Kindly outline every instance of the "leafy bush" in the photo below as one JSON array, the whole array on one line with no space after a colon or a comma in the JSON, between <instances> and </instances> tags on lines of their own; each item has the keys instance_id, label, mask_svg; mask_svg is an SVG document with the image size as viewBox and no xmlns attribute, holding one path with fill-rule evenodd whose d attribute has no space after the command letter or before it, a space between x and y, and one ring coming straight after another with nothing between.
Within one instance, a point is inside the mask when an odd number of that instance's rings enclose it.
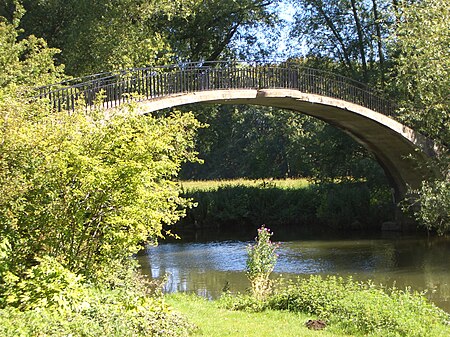
<instances>
[{"instance_id":1,"label":"leafy bush","mask_svg":"<svg viewBox=\"0 0 450 337\"><path fill-rule=\"evenodd\" d=\"M324 319L329 319L331 314L335 311L341 300L350 292L354 290L355 286L352 282L345 283L343 279L334 277L330 277L325 280L318 276L313 276L307 279L300 279L296 282L291 281L284 285L279 286L273 296L269 299L270 303L269 306L275 309L295 311L312 313Z\"/></svg>"},{"instance_id":2,"label":"leafy bush","mask_svg":"<svg viewBox=\"0 0 450 337\"><path fill-rule=\"evenodd\" d=\"M47 48L45 41L32 36L19 41L19 25L21 6L15 1L18 10L11 25L0 18L0 136L0 336L66 336L186 336L191 326L185 320L172 313L161 297L147 291L147 283L137 276L130 259L144 242L163 236L162 224L172 224L182 216L189 201L179 196L179 186L173 181L184 161L195 160L194 135L199 124L191 114L173 114L164 118L144 116L130 106L106 113L100 109L83 107L73 112L57 112L45 101L35 101L29 97L36 94L33 86L49 84L62 76L62 67L53 66L53 57L58 50Z\"/></svg>"},{"instance_id":3,"label":"leafy bush","mask_svg":"<svg viewBox=\"0 0 450 337\"><path fill-rule=\"evenodd\" d=\"M82 278L69 271L53 259L45 258L30 270L25 279L20 279L9 274L5 279L6 285L6 299L9 305L0 310L0 336L10 337L19 336L89 336L186 336L194 328L185 319L174 313L164 303L162 296L149 296L147 285L148 281L131 270L128 266L119 273L113 273L109 275L109 283L95 284L84 282Z\"/></svg>"},{"instance_id":4,"label":"leafy bush","mask_svg":"<svg viewBox=\"0 0 450 337\"><path fill-rule=\"evenodd\" d=\"M410 337L439 336L439 332L448 319L448 315L426 300L422 294L408 290L390 289L386 291L369 283L359 285L359 290L350 293L339 302L339 306L333 314L333 320L344 327L344 329L350 333L356 333L360 332L389 337L400 336Z\"/></svg>"},{"instance_id":5,"label":"leafy bush","mask_svg":"<svg viewBox=\"0 0 450 337\"><path fill-rule=\"evenodd\" d=\"M287 283L279 282L273 295L264 300L242 295L234 297L227 295L221 299L222 305L229 309L238 310L260 311L265 309L286 310L312 314L326 320L332 325L340 326L346 333L360 335L360 334L384 337L421 337L434 336L438 337L450 334L449 321L449 315L428 301L422 293L414 292L409 289L401 290L395 288L387 289L369 282L356 282L351 279L345 280L339 277L329 276L325 278L318 276L311 276L310 278L291 281Z\"/></svg>"},{"instance_id":6,"label":"leafy bush","mask_svg":"<svg viewBox=\"0 0 450 337\"><path fill-rule=\"evenodd\" d=\"M249 312L261 312L269 308L269 303L264 299L258 298L250 294L238 294L224 293L218 300L219 307L231 310L239 310Z\"/></svg>"},{"instance_id":7,"label":"leafy bush","mask_svg":"<svg viewBox=\"0 0 450 337\"><path fill-rule=\"evenodd\" d=\"M447 172L444 171L443 178L429 181L423 181L420 189L410 191L410 197L403 202L403 209L412 213L416 220L424 227L428 230L435 230L440 236L450 231L450 164L447 164L446 168Z\"/></svg>"},{"instance_id":8,"label":"leafy bush","mask_svg":"<svg viewBox=\"0 0 450 337\"><path fill-rule=\"evenodd\" d=\"M183 162L197 159L193 150L195 132L200 125L191 114L172 113L168 116L159 118L143 114L131 105L109 112L93 107L86 110L83 99L75 112L55 112L46 100L36 101L25 95L36 95L36 90L31 86L48 84L61 76L62 67L53 66L53 57L58 50L48 48L43 40L32 37L20 40L18 28L22 7L17 3L18 11L13 25L0 18L0 66L6 66L0 77L0 238L7 238L13 251L8 268L19 277L44 256L52 256L73 272L90 275L114 260L122 261L138 251L142 243L155 240L164 234L161 226L174 223L181 218L190 202L179 196L180 187L174 181Z\"/></svg>"},{"instance_id":9,"label":"leafy bush","mask_svg":"<svg viewBox=\"0 0 450 337\"><path fill-rule=\"evenodd\" d=\"M62 312L55 308L44 308L37 310L21 311L12 307L0 309L0 337L14 337L18 336L29 337L37 336L41 337L50 336L54 337L77 336L95 337L112 336L120 337L125 336L135 337L162 336L166 337L187 336L193 328L183 317L171 312L170 308L162 302L148 299L140 303L138 307L130 306L126 303L121 303L122 298L113 293L101 292L92 294L91 303L86 302L87 308L78 312Z\"/></svg>"}]
</instances>

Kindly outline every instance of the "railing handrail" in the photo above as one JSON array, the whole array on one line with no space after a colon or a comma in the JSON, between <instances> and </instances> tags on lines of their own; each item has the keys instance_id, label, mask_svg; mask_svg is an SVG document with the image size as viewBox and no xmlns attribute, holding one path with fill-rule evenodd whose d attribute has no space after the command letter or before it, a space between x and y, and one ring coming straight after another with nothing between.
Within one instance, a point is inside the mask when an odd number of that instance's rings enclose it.
<instances>
[{"instance_id":1,"label":"railing handrail","mask_svg":"<svg viewBox=\"0 0 450 337\"><path fill-rule=\"evenodd\" d=\"M195 61L180 62L176 64L164 65L160 65L145 67L128 68L120 70L104 72L68 79L63 81L35 88L37 91L47 88L51 88L56 86L67 87L71 86L76 87L81 84L104 80L113 76L122 75L144 70L174 70L178 69L183 70L195 68L196 69L204 68L208 66L212 67L220 65L229 65L266 66L277 68L281 66L285 68L295 68L309 70L313 70L322 73L340 77L344 79L370 91L372 90L367 84L344 75L334 73L327 70L319 69L305 66L296 62L290 61L281 61L260 60L256 61ZM51 92L51 90L45 92Z\"/></svg>"},{"instance_id":2,"label":"railing handrail","mask_svg":"<svg viewBox=\"0 0 450 337\"><path fill-rule=\"evenodd\" d=\"M197 62L181 62L177 64L126 69L118 71L106 72L68 80L35 89L37 98L48 98L55 108L59 110L65 109L74 110L75 102L84 95L86 105L91 106L94 102L95 96L102 90L106 90L106 96L103 101L103 105L108 108L114 103L114 107L130 99L129 94L137 93L147 99L159 98L170 94L210 90L254 88L260 89L269 88L289 88L350 101L386 115L393 116L393 107L391 103L380 97L364 83L328 71L306 67L301 64L286 61L277 63L272 61L216 61L212 62L201 61Z\"/></svg>"}]
</instances>

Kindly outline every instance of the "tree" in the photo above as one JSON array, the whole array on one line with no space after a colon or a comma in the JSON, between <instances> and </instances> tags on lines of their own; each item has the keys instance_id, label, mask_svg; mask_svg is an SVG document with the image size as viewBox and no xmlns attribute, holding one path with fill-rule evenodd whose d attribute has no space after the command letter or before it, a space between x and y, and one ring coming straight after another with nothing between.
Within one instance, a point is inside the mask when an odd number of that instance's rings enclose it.
<instances>
[{"instance_id":1,"label":"tree","mask_svg":"<svg viewBox=\"0 0 450 337\"><path fill-rule=\"evenodd\" d=\"M411 211L413 215L419 222L423 226L429 231L436 231L440 236L450 231L450 177L447 176L443 179L439 179L423 182L421 188L411 193L411 198L406 200L403 205L404 209L407 211Z\"/></svg>"},{"instance_id":2,"label":"tree","mask_svg":"<svg viewBox=\"0 0 450 337\"><path fill-rule=\"evenodd\" d=\"M340 0L325 1L319 0L293 0L298 6L294 23L291 29L291 36L304 41L307 46L307 54L322 57L328 57L341 63L345 74L356 79L360 79L367 83L378 84L383 84L384 77L386 48L383 43L383 39L388 35L390 25L392 24L391 5L388 1L374 0L370 1Z\"/></svg>"},{"instance_id":3,"label":"tree","mask_svg":"<svg viewBox=\"0 0 450 337\"><path fill-rule=\"evenodd\" d=\"M23 12L20 5L12 18L12 23L8 23L3 17L0 17L0 44L2 47L0 50L0 81L0 95L22 89L26 87L43 85L59 81L63 76L63 66L55 66L54 59L60 51L54 48L48 48L45 40L36 37L32 35L24 39L19 39L19 32L18 28Z\"/></svg>"},{"instance_id":4,"label":"tree","mask_svg":"<svg viewBox=\"0 0 450 337\"><path fill-rule=\"evenodd\" d=\"M36 258L50 255L71 271L91 275L112 261L127 259L139 249L143 243L155 240L163 235L162 226L172 224L184 214L185 200L179 197L177 184L171 181L179 170L182 162L193 157L189 150L193 145L192 141L197 124L191 115L187 114L165 118L144 117L131 111L124 111L105 121L104 114L94 110L86 114L83 110L71 114L50 112L40 109L16 109L12 111L2 104L1 162L0 186L1 190L0 204L1 236L7 237L14 253L14 264L12 268L19 272L33 264Z\"/></svg>"},{"instance_id":5,"label":"tree","mask_svg":"<svg viewBox=\"0 0 450 337\"><path fill-rule=\"evenodd\" d=\"M131 108L106 117L102 111L95 108L87 111L84 107L70 113L52 111L48 103L35 100L36 86L58 82L63 76L63 67L53 65L57 49L48 48L44 40L31 36L20 40L18 27L21 14L20 5L10 24L0 18L0 167L0 335L49 335L56 336L81 335L102 336L108 331L120 335L146 336L153 335L188 335L189 325L182 317L170 313L166 304L159 300L149 296L149 281L137 276L130 254L137 251L139 245L162 235L162 224L170 224L183 214L183 207L188 201L178 197L178 186L171 181L178 171L182 161L196 158L191 151L193 135L198 124L189 113L183 116L175 114L167 118L146 117ZM121 323L117 324L117 317L121 317Z\"/></svg>"},{"instance_id":6,"label":"tree","mask_svg":"<svg viewBox=\"0 0 450 337\"><path fill-rule=\"evenodd\" d=\"M416 129L447 146L450 144L450 55L447 48L450 44L449 24L450 16L450 6L446 0L424 0L410 4L406 1L401 2L400 12L402 13L390 40L391 55L394 65L391 71L391 84L400 104L402 118Z\"/></svg>"},{"instance_id":7,"label":"tree","mask_svg":"<svg viewBox=\"0 0 450 337\"><path fill-rule=\"evenodd\" d=\"M196 117L210 127L200 130L196 149L205 163L201 166L195 163L184 166L180 176L186 179L231 178L243 177L258 178L311 177L318 181L351 180L368 180L372 186L381 186L386 184L383 171L370 154L350 137L341 131L321 121L294 111L258 106L224 106L187 107L195 111Z\"/></svg>"},{"instance_id":8,"label":"tree","mask_svg":"<svg viewBox=\"0 0 450 337\"><path fill-rule=\"evenodd\" d=\"M106 118L104 113L96 108L86 111L83 107L72 113L52 111L48 104L30 99L34 90L28 86L56 81L61 75L61 67L54 67L53 60L56 50L47 48L44 41L31 36L17 41L17 26L0 21L0 41L6 48L0 50L0 61L6 70L0 74L0 185L0 228L1 246L9 246L8 271L20 277L41 258L49 255L73 272L86 274L94 278L97 272L114 261L124 261L137 251L142 243L154 240L163 235L162 225L173 223L181 217L188 202L178 195L179 186L172 181L179 171L182 162L195 159L193 138L199 124L191 114L174 114L166 118L145 117L130 107Z\"/></svg>"},{"instance_id":9,"label":"tree","mask_svg":"<svg viewBox=\"0 0 450 337\"><path fill-rule=\"evenodd\" d=\"M280 0L212 0L208 1L198 0L189 1L179 0L143 0L139 1L129 0L101 0L97 1L81 0L46 0L40 1L22 0L26 11L21 27L24 28L24 36L32 34L45 38L50 46L60 48L62 52L59 60L66 65L68 73L75 76L86 75L91 73L189 60L196 61L200 60L213 61L233 56L234 52L229 48L233 41L240 38L250 42L249 33L245 28L259 24L272 25L276 19L276 15L269 10L270 5ZM0 7L0 12L7 13L13 8L9 2Z\"/></svg>"},{"instance_id":10,"label":"tree","mask_svg":"<svg viewBox=\"0 0 450 337\"><path fill-rule=\"evenodd\" d=\"M168 43L165 30L158 27L155 17L161 13L169 17L174 13L180 1L157 0L141 1L123 0L119 1L109 0L94 1L78 0L35 1L23 0L26 12L21 25L24 29L24 36L31 34L41 36L47 40L50 46L56 47L62 50L59 62L66 64L68 74L78 76L99 72L156 64L167 63L172 55L172 51Z\"/></svg>"},{"instance_id":11,"label":"tree","mask_svg":"<svg viewBox=\"0 0 450 337\"><path fill-rule=\"evenodd\" d=\"M186 17L175 16L170 25L170 35L173 47L176 51L177 57L184 57L194 61L198 60L213 61L234 56L235 51L230 49L230 45L237 39L242 40L251 45L256 42L252 37L248 29L260 25L263 27L272 27L277 21L276 14L269 8L280 0L241 0L237 1L223 0L219 0L201 1L197 0L192 2Z\"/></svg>"},{"instance_id":12,"label":"tree","mask_svg":"<svg viewBox=\"0 0 450 337\"><path fill-rule=\"evenodd\" d=\"M423 182L421 188L410 192L413 198L406 202L405 208L412 209L417 220L429 230L435 230L441 234L450 230L450 174L450 159L449 155L450 133L450 55L448 51L450 43L449 25L450 19L450 7L447 1L441 0L425 0L411 3L405 1L399 2L398 7L400 13L394 33L390 41L391 45L391 52L394 64L391 73L391 86L399 99L401 117L416 129L441 144L440 155L437 159L437 163L430 163L439 168L442 176Z\"/></svg>"}]
</instances>

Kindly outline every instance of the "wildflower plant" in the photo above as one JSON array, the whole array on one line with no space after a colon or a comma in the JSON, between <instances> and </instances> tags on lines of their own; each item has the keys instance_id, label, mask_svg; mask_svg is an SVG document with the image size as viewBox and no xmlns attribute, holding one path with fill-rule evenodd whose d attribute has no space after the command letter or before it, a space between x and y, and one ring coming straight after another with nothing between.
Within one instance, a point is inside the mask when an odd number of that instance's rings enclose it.
<instances>
[{"instance_id":1,"label":"wildflower plant","mask_svg":"<svg viewBox=\"0 0 450 337\"><path fill-rule=\"evenodd\" d=\"M279 245L278 243L273 243L270 239L273 234L270 230L263 225L258 230L258 234L253 245L248 245L247 250L246 274L251 284L251 289L254 296L259 299L262 299L271 293L272 287L272 283L269 277L275 266L278 256L275 252Z\"/></svg>"}]
</instances>

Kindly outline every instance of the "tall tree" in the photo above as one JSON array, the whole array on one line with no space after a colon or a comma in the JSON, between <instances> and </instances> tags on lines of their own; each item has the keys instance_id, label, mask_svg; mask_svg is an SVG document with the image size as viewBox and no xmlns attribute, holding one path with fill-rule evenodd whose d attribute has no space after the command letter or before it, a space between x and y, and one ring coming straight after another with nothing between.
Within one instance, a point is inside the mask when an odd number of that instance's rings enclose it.
<instances>
[{"instance_id":1,"label":"tall tree","mask_svg":"<svg viewBox=\"0 0 450 337\"><path fill-rule=\"evenodd\" d=\"M20 39L18 27L24 10L19 6L16 11L12 14L11 19L12 23L8 23L4 17L0 17L0 86L0 93L9 91L15 89L48 84L56 82L63 77L63 66L55 66L53 61L60 51L54 48L48 48L46 41L41 38L30 36L25 39Z\"/></svg>"},{"instance_id":2,"label":"tall tree","mask_svg":"<svg viewBox=\"0 0 450 337\"><path fill-rule=\"evenodd\" d=\"M366 54L364 39L364 34L363 29L360 18L358 9L355 0L351 0L351 5L353 16L355 26L358 39L357 38L357 43L359 51L359 57L361 61L362 65L364 80L367 81L368 71L367 67Z\"/></svg>"},{"instance_id":3,"label":"tall tree","mask_svg":"<svg viewBox=\"0 0 450 337\"><path fill-rule=\"evenodd\" d=\"M450 142L450 55L449 51L450 41L450 6L447 0L422 0L411 4L407 1L401 2L400 13L402 13L390 39L391 55L393 65L390 75L392 85L395 91L396 97L400 104L403 118L413 125L416 129L449 146Z\"/></svg>"},{"instance_id":4,"label":"tall tree","mask_svg":"<svg viewBox=\"0 0 450 337\"><path fill-rule=\"evenodd\" d=\"M56 47L62 50L59 61L65 64L67 72L72 75L84 75L99 72L158 63L166 63L172 55L165 32L157 26L155 18L163 14L168 17L175 15L177 6L181 1L155 0L143 1L123 0L119 1L109 0L88 1L84 0L45 0L37 2L32 0L22 0L26 11L21 25L24 29L24 35L33 34L45 38L51 46Z\"/></svg>"},{"instance_id":5,"label":"tall tree","mask_svg":"<svg viewBox=\"0 0 450 337\"><path fill-rule=\"evenodd\" d=\"M249 34L252 34L247 29L260 24L270 26L277 22L277 18L275 12L270 7L281 0L215 0L203 1L197 0L190 3L188 15L184 16L175 16L166 29L171 32L169 34L176 53L180 57L186 57L194 61L198 60L213 61L226 57L232 56L234 52L228 48L232 41L236 39L247 41L251 40Z\"/></svg>"},{"instance_id":6,"label":"tall tree","mask_svg":"<svg viewBox=\"0 0 450 337\"><path fill-rule=\"evenodd\" d=\"M269 7L280 0L194 0L190 1L180 0L98 0L94 1L84 0L22 0L26 11L22 24L25 36L32 34L45 38L51 46L62 50L60 61L66 65L67 72L73 75L80 75L111 70L189 60L195 61L202 60L212 61L232 56L233 52L229 47L235 39L246 39L250 33L245 28L259 24L272 25L277 17ZM4 4L0 4L0 12L7 13L14 7L9 0Z\"/></svg>"},{"instance_id":7,"label":"tall tree","mask_svg":"<svg viewBox=\"0 0 450 337\"><path fill-rule=\"evenodd\" d=\"M450 4L445 0L424 0L416 2L399 1L398 8L400 13L394 33L390 41L394 66L391 72L391 84L399 101L401 117L413 125L415 129L424 133L443 145L437 166L441 168L441 177L424 182L421 188L412 192L413 197L407 207L413 205L412 209L416 219L428 229L443 233L450 230L450 103Z\"/></svg>"},{"instance_id":8,"label":"tall tree","mask_svg":"<svg viewBox=\"0 0 450 337\"><path fill-rule=\"evenodd\" d=\"M391 3L387 0L358 1L354 0L333 0L329 1L317 0L291 0L299 6L295 16L295 20L291 30L291 36L304 41L307 46L306 53L321 57L329 57L343 64L346 75L374 84L382 84L382 70L384 66L386 46L381 42L387 35L393 18L390 11Z\"/></svg>"},{"instance_id":9,"label":"tall tree","mask_svg":"<svg viewBox=\"0 0 450 337\"><path fill-rule=\"evenodd\" d=\"M245 106L215 106L212 110L207 107L202 108L195 106L186 108L196 111L196 117L209 125L209 128L201 130L197 148L200 157L205 161L204 165L192 164L183 167L182 177L186 179L228 178L247 177L251 178L288 177L310 177L320 181L356 179L367 179L371 185L382 185L386 183L382 169L364 148L343 132L316 119L297 112L267 107Z\"/></svg>"}]
</instances>

